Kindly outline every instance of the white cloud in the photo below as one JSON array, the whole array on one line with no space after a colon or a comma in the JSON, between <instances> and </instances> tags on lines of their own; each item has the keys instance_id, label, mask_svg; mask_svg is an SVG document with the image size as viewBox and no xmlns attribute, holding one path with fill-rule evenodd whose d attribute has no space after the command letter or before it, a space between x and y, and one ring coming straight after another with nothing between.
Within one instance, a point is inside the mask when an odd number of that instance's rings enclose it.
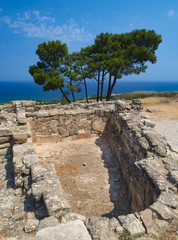
<instances>
[{"instance_id":1,"label":"white cloud","mask_svg":"<svg viewBox=\"0 0 178 240\"><path fill-rule=\"evenodd\" d=\"M8 16L1 17L1 22L8 25L9 28L12 29L15 34L24 34L25 36L32 37L37 37L51 39L55 40L58 39L62 41L62 42L83 41L90 41L94 38L92 34L87 32L86 32L84 28L77 25L73 19L70 20L67 24L61 25L56 24L56 19L48 16L42 16L40 12L41 11L25 11L23 15L17 14L17 15L15 19L13 19Z\"/></svg>"},{"instance_id":2,"label":"white cloud","mask_svg":"<svg viewBox=\"0 0 178 240\"><path fill-rule=\"evenodd\" d=\"M175 11L174 10L170 10L168 13L168 17L173 17L175 13Z\"/></svg>"}]
</instances>

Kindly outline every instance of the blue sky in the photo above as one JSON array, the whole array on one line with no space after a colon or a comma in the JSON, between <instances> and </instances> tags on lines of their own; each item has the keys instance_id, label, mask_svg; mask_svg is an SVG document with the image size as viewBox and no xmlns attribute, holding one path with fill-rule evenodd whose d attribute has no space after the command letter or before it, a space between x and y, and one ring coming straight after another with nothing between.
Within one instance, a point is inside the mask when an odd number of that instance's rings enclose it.
<instances>
[{"instance_id":1,"label":"blue sky","mask_svg":"<svg viewBox=\"0 0 178 240\"><path fill-rule=\"evenodd\" d=\"M132 80L141 80L178 81L178 74L177 70L178 66L178 0L151 0L147 1L141 0L91 0L89 1L79 0L0 0L0 81L33 81L32 77L28 74L28 66L35 64L38 59L35 52L39 43L51 40L60 40L68 45L69 52L78 51L82 47L92 44L96 35L102 32L117 33L129 32L135 29L154 29L157 34L161 34L163 41L156 52L158 59L157 63L153 65L150 64L146 72L139 75L128 76L123 79Z\"/></svg>"}]
</instances>

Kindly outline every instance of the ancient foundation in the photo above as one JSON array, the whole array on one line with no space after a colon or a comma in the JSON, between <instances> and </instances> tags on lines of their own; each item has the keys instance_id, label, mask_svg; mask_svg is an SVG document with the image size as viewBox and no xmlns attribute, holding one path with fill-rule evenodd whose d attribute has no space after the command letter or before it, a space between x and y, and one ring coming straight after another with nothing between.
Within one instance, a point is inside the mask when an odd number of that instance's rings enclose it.
<instances>
[{"instance_id":1,"label":"ancient foundation","mask_svg":"<svg viewBox=\"0 0 178 240\"><path fill-rule=\"evenodd\" d=\"M18 239L56 239L75 239L114 240L123 237L127 230L134 239L145 235L151 239L160 237L162 233L171 227L176 228L178 199L177 193L178 181L178 163L170 158L170 147L164 138L154 132L154 126L141 111L142 107L140 101L134 99L132 103L120 101L84 104L73 104L65 106L57 105L37 105L31 102L18 101L11 105L5 105L1 107L0 117L1 121L0 128L0 176L1 180L0 187L0 196L1 200L0 209L0 238L7 239L11 237ZM176 237L176 231L172 230L172 240ZM73 229L72 233L69 228Z\"/></svg>"}]
</instances>

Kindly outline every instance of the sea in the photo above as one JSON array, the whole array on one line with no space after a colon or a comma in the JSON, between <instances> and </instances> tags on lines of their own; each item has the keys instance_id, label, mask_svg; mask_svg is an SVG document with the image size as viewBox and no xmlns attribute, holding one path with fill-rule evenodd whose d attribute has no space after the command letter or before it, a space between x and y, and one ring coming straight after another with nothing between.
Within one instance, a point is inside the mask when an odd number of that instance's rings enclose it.
<instances>
[{"instance_id":1,"label":"sea","mask_svg":"<svg viewBox=\"0 0 178 240\"><path fill-rule=\"evenodd\" d=\"M44 92L42 87L36 84L32 81L11 81L4 82L6 81L0 81L0 103L5 103L12 100L42 100L46 101L53 100L61 100L61 94L60 90L51 91ZM140 91L150 91L163 92L167 91L170 92L174 91L178 91L178 81L139 81L119 80L114 89L113 93L122 93ZM96 94L97 83L93 80L89 80L87 84L88 88L88 95L91 96ZM76 99L85 97L84 87L85 86L81 85L82 91L79 93L75 93ZM104 94L107 90L107 82L104 86Z\"/></svg>"}]
</instances>

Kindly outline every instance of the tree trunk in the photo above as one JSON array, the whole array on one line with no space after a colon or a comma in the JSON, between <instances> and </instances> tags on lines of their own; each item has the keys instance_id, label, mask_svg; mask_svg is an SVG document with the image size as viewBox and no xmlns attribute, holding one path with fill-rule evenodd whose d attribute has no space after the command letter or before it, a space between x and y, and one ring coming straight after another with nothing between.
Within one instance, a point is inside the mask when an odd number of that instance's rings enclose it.
<instances>
[{"instance_id":1,"label":"tree trunk","mask_svg":"<svg viewBox=\"0 0 178 240\"><path fill-rule=\"evenodd\" d=\"M63 95L69 104L70 103L72 102L68 99L68 98L64 91L63 90L61 86L60 89Z\"/></svg>"},{"instance_id":2,"label":"tree trunk","mask_svg":"<svg viewBox=\"0 0 178 240\"><path fill-rule=\"evenodd\" d=\"M71 88L71 92L74 103L75 102L75 98L73 90ZM72 87L72 81L70 79L70 84Z\"/></svg>"},{"instance_id":3,"label":"tree trunk","mask_svg":"<svg viewBox=\"0 0 178 240\"><path fill-rule=\"evenodd\" d=\"M98 74L98 78L97 91L97 103L99 101L99 97L100 85L100 70Z\"/></svg>"},{"instance_id":4,"label":"tree trunk","mask_svg":"<svg viewBox=\"0 0 178 240\"><path fill-rule=\"evenodd\" d=\"M107 97L106 96L106 101L110 101L112 92L117 80L117 76L115 76L112 84L108 90Z\"/></svg>"},{"instance_id":5,"label":"tree trunk","mask_svg":"<svg viewBox=\"0 0 178 240\"><path fill-rule=\"evenodd\" d=\"M102 101L103 95L104 79L104 69L102 72L102 79L101 86L100 97L100 101Z\"/></svg>"},{"instance_id":6,"label":"tree trunk","mask_svg":"<svg viewBox=\"0 0 178 240\"><path fill-rule=\"evenodd\" d=\"M73 90L71 90L72 97L74 102L75 102L75 98Z\"/></svg>"},{"instance_id":7,"label":"tree trunk","mask_svg":"<svg viewBox=\"0 0 178 240\"><path fill-rule=\"evenodd\" d=\"M111 77L112 77L110 72L109 76L108 89L107 91L106 101L110 101L108 100L107 99L108 99L108 95L111 87Z\"/></svg>"},{"instance_id":8,"label":"tree trunk","mask_svg":"<svg viewBox=\"0 0 178 240\"><path fill-rule=\"evenodd\" d=\"M86 79L84 79L85 92L87 103L89 102L88 99L88 95L87 88Z\"/></svg>"}]
</instances>

